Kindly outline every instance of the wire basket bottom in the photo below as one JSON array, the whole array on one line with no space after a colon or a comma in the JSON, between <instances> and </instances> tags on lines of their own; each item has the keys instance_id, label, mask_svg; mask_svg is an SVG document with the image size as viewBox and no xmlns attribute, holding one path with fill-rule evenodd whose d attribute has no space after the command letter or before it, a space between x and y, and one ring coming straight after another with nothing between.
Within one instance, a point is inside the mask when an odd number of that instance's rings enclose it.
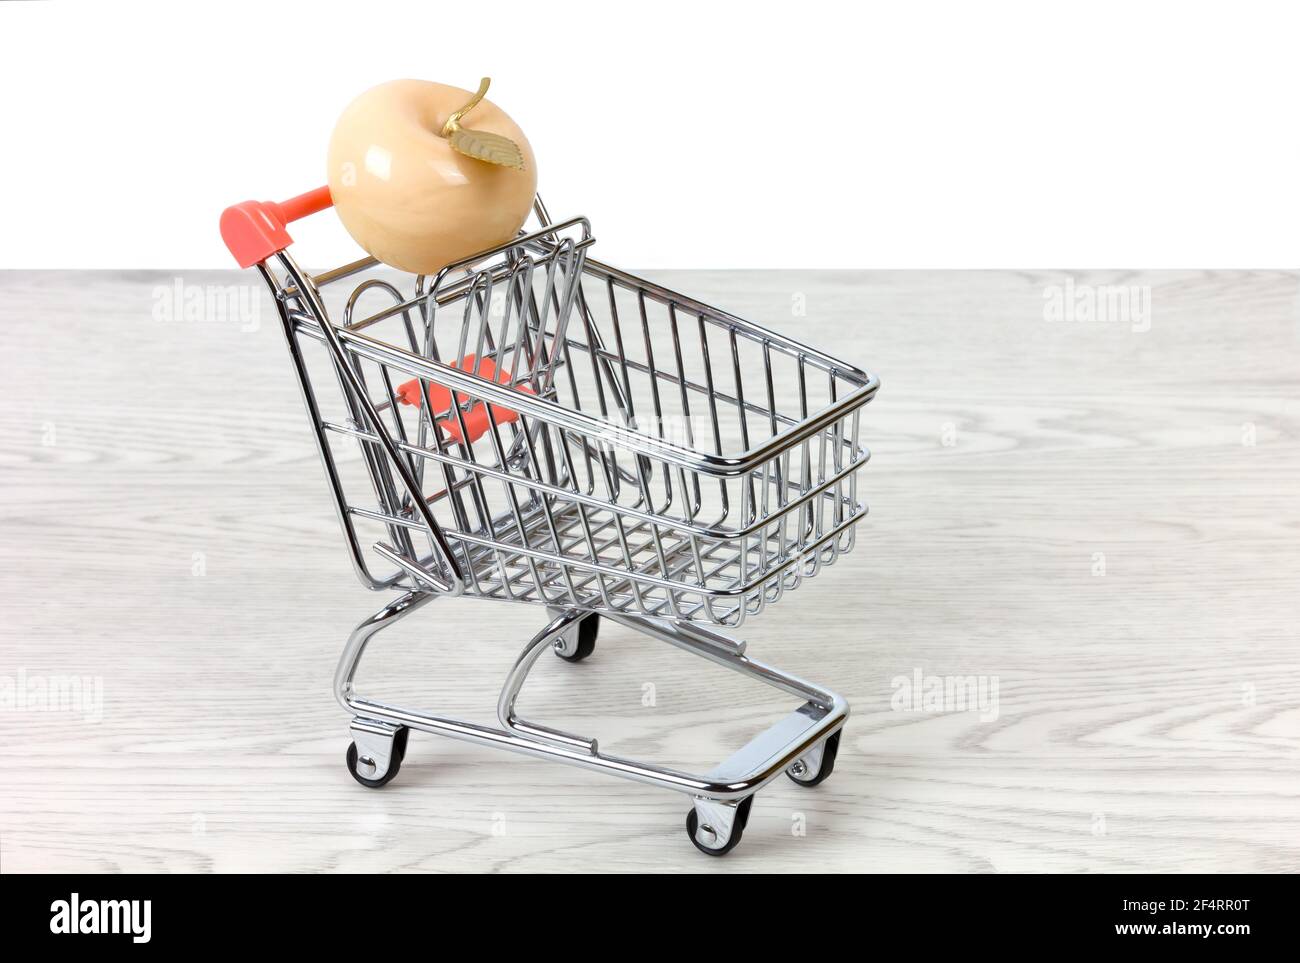
<instances>
[{"instance_id":1,"label":"wire basket bottom","mask_svg":"<svg viewBox=\"0 0 1300 963\"><path fill-rule=\"evenodd\" d=\"M840 501L838 516L814 526L810 517L802 528L792 519L770 525L753 534L729 539L706 540L675 532L672 528L587 509L571 503L563 507L533 503L521 515L523 534L513 518L495 520L492 531L473 534L448 532L453 544L457 541L468 577L464 595L550 606L650 616L675 621L735 626L814 576L853 546L854 525L866 515L864 507Z\"/></svg>"}]
</instances>

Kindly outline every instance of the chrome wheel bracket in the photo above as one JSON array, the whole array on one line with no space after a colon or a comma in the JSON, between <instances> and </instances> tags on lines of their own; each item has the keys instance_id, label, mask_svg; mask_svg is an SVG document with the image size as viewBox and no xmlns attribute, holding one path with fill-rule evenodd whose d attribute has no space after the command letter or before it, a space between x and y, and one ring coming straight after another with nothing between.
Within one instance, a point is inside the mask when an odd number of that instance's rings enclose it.
<instances>
[{"instance_id":1,"label":"chrome wheel bracket","mask_svg":"<svg viewBox=\"0 0 1300 963\"><path fill-rule=\"evenodd\" d=\"M401 727L377 720L355 717L351 724L351 734L357 749L357 771L360 776L372 780L382 779L389 771L395 750L395 739Z\"/></svg>"},{"instance_id":2,"label":"chrome wheel bracket","mask_svg":"<svg viewBox=\"0 0 1300 963\"><path fill-rule=\"evenodd\" d=\"M820 773L825 751L825 742L824 740L807 751L798 759L788 767L787 772L791 779L801 782L809 782L815 779Z\"/></svg>"},{"instance_id":3,"label":"chrome wheel bracket","mask_svg":"<svg viewBox=\"0 0 1300 963\"><path fill-rule=\"evenodd\" d=\"M718 800L695 796L693 800L696 816L695 839L698 844L706 849L719 850L724 849L731 840L738 816L739 802Z\"/></svg>"}]
</instances>

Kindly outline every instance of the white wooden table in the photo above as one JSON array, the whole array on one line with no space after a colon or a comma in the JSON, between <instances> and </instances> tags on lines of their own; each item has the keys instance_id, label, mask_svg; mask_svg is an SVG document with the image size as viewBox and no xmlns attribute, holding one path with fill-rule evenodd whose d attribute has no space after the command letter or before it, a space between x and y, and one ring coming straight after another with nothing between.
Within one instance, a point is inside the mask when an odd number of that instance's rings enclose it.
<instances>
[{"instance_id":1,"label":"white wooden table","mask_svg":"<svg viewBox=\"0 0 1300 963\"><path fill-rule=\"evenodd\" d=\"M1045 292L1067 276L1048 272L958 273L660 272L656 279L786 331L879 373L884 383L863 424L875 457L864 479L871 510L854 554L745 629L754 655L844 692L853 706L834 777L812 792L781 780L760 793L743 844L723 861L698 855L684 835L685 798L581 771L416 734L399 778L381 793L359 788L343 768L348 723L329 693L334 662L349 628L383 601L357 586L347 564L269 302L253 332L235 322L154 317L177 274L0 273L6 405L0 410L3 580L0 650L0 871L131 871L629 870L1300 871L1300 278L1288 273L1079 273L1072 283L1149 286L1151 330L1107 321L1045 321ZM596 655L584 665L542 664L521 698L524 713L600 737L602 748L682 766L713 764L790 705L778 695L607 624ZM363 672L381 694L490 721L500 679L544 615L530 608L442 600L384 636ZM900 678L996 679L998 711L915 711ZM37 711L32 686L59 676L91 678L85 712ZM184 273L186 286L261 283L253 275ZM696 708L718 694L729 706L722 714Z\"/></svg>"}]
</instances>

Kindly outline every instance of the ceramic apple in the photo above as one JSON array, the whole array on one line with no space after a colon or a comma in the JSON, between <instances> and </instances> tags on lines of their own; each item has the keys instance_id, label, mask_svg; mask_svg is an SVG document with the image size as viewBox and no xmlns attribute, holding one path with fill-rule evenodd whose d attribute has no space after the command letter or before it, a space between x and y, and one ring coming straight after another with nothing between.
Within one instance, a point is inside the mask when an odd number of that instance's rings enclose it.
<instances>
[{"instance_id":1,"label":"ceramic apple","mask_svg":"<svg viewBox=\"0 0 1300 963\"><path fill-rule=\"evenodd\" d=\"M520 128L495 103L479 98L486 88L486 80L477 95L464 89L421 80L395 80L361 93L344 111L331 136L328 153L328 181L333 204L347 231L365 251L387 264L410 273L433 274L449 263L511 240L526 220L536 194L536 164L530 145Z\"/></svg>"}]
</instances>

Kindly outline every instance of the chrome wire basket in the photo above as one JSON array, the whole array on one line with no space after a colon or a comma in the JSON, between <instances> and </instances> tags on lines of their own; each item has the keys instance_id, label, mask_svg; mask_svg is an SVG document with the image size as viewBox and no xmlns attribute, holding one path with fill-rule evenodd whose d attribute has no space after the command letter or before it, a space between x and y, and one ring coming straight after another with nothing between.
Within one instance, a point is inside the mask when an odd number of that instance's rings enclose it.
<instances>
[{"instance_id":1,"label":"chrome wire basket","mask_svg":"<svg viewBox=\"0 0 1300 963\"><path fill-rule=\"evenodd\" d=\"M874 376L772 331L590 258L593 235L585 217L554 223L538 200L535 229L506 244L450 265L433 277L400 275L370 257L312 276L288 252L287 222L330 206L327 188L282 203L246 202L223 214L222 234L242 266L258 266L278 305L295 370L355 570L367 588L405 593L355 631L338 670L338 697L355 716L348 768L365 785L383 785L397 773L409 727L559 758L690 793L696 798L687 829L699 849L725 853L737 842L755 789L783 770L805 785L829 776L847 709L841 698L746 658L743 645L705 627L734 627L803 584L853 546L855 525L866 515L856 480L869 455L858 439L860 412L879 387ZM602 616L655 636L806 698L808 704L711 773L698 777L599 754L595 741L524 722L513 715L514 697L543 647L572 660L590 655ZM555 620L526 646L497 706L503 730L362 701L351 689L357 663L372 632L440 594L546 605Z\"/></svg>"}]
</instances>

